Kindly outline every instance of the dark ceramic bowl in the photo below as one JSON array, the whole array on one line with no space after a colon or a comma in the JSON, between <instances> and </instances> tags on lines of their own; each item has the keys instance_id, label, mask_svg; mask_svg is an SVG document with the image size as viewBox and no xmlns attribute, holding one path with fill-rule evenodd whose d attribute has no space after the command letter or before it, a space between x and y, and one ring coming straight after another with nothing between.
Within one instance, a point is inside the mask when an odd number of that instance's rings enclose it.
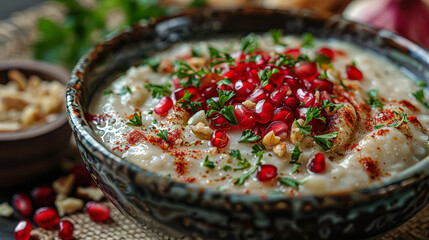
<instances>
[{"instance_id":1,"label":"dark ceramic bowl","mask_svg":"<svg viewBox=\"0 0 429 240\"><path fill-rule=\"evenodd\" d=\"M189 184L177 183L140 168L118 157L100 142L84 117L92 97L100 85L108 81L109 77L127 68L142 57L164 49L176 42L212 38L227 35L243 36L250 32L265 32L274 28L281 28L285 33L300 35L308 31L320 38L334 38L353 43L382 55L399 66L415 79L429 80L429 53L413 43L392 33L345 20L338 16L312 14L307 12L283 11L260 9L218 11L210 10L160 19L150 23L142 22L129 29L110 37L98 45L82 58L73 71L67 92L67 109L71 126L89 172L111 202L123 213L137 222L144 228L166 231L174 236L189 236L202 239L353 239L370 237L387 231L405 222L426 205L429 200L429 158L424 159L385 185L327 195L299 197L273 196L263 199L255 195L230 194Z\"/></svg>"},{"instance_id":2,"label":"dark ceramic bowl","mask_svg":"<svg viewBox=\"0 0 429 240\"><path fill-rule=\"evenodd\" d=\"M0 133L0 187L12 187L20 184L24 184L57 168L61 159L69 145L71 130L67 123L66 111L64 109L56 119L48 123L31 127L21 131ZM44 80L51 81L58 81L65 85L68 83L69 77L67 71L59 67L45 63L28 60L10 60L6 61L0 61L0 85L8 82L7 71L14 69L18 70L27 76L35 75Z\"/></svg>"}]
</instances>

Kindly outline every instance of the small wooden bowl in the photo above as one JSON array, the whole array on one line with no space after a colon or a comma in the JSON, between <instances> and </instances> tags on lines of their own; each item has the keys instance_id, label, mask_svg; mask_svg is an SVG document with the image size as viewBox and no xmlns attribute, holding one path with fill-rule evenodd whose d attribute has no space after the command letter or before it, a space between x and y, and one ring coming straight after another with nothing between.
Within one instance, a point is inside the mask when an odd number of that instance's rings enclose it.
<instances>
[{"instance_id":1,"label":"small wooden bowl","mask_svg":"<svg viewBox=\"0 0 429 240\"><path fill-rule=\"evenodd\" d=\"M69 145L71 131L67 123L67 119L65 110L63 110L56 119L48 123L34 126L22 131L0 133L0 188L10 187L26 183L39 177L55 169L59 166L59 162L63 156ZM41 79L49 81L58 81L65 85L68 83L69 73L62 68L45 63L29 60L9 60L5 61L0 61L0 85L8 82L7 71L14 69L18 70L27 76L34 75L39 76Z\"/></svg>"}]
</instances>

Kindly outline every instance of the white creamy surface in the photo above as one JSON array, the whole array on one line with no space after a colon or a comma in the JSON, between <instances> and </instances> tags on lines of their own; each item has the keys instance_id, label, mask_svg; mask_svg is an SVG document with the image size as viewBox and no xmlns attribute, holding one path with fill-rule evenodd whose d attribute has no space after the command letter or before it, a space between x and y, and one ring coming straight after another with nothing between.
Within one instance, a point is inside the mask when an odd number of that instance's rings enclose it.
<instances>
[{"instance_id":1,"label":"white creamy surface","mask_svg":"<svg viewBox=\"0 0 429 240\"><path fill-rule=\"evenodd\" d=\"M337 151L326 152L309 138L305 138L299 145L302 152L299 162L303 164L296 173L291 173L292 166L289 162L294 145L287 139L287 155L281 158L277 156L268 148L261 163L277 166L279 177L287 177L306 181L297 191L276 181L265 183L258 181L255 173L241 186L235 185L231 179L241 176L245 171L224 171L221 166L225 164L235 167L238 161L228 155L231 149L240 149L243 158L247 158L253 165L258 158L251 153L252 143L237 143L242 131L228 132L229 145L216 154L211 153L210 141L198 139L192 132L190 125L185 125L186 121L172 120L169 116L162 118L155 114L149 114L160 100L151 98L151 93L144 88L145 83L163 84L172 80L169 74L155 73L148 66L131 67L125 75L109 84L94 97L89 113L96 115L109 115L106 121L92 126L106 146L124 159L146 169L182 182L189 182L191 178L195 178L194 183L211 188L240 193L261 194L278 194L295 195L320 194L370 186L395 176L402 170L416 163L428 155L429 149L427 130L429 119L426 109L410 95L418 89L415 83L401 73L397 67L380 57L349 44L333 40L331 41L317 41L315 49L325 46L348 53L344 56L338 56L332 64L343 79L348 78L344 67L353 60L364 74L364 78L361 82L348 80L346 84L359 84L355 93L356 102L365 103L367 99L367 90L378 89L380 97L384 99L386 105L384 109L401 109L409 116L416 116L425 129L409 123L404 123L406 130L390 127L386 127L376 130L367 130L361 126L353 130L350 145L355 145L355 148L344 148ZM158 128L170 131L183 127L184 146L164 150L155 144L142 141L132 145L128 144L129 133L135 130L144 131ZM326 171L322 174L312 174L306 168L309 159L320 152L326 155ZM186 54L194 43L185 43L175 45L169 49L156 55L157 58L174 60L176 56ZM267 51L274 50L283 52L284 47L272 45L271 37L258 37L260 49ZM239 49L239 40L212 40L209 45L221 48ZM377 164L381 177L373 178L364 168L366 158L372 159ZM138 111L143 113L143 127L127 126L128 117ZM181 162L187 165L186 174L177 174L177 152L193 152L184 156ZM288 44L288 48L298 47L301 39L285 36L284 41ZM103 90L107 89L117 93L128 85L133 93L103 95ZM421 111L417 113L397 103L401 100L407 100ZM204 159L207 154L215 164L215 169L209 169L203 166ZM373 109L372 117L378 116L379 110ZM365 117L358 111L360 121ZM209 43L198 43L204 48ZM153 124L154 119L158 121L159 125ZM404 131L413 137L406 137ZM193 144L199 140L202 144Z\"/></svg>"}]
</instances>

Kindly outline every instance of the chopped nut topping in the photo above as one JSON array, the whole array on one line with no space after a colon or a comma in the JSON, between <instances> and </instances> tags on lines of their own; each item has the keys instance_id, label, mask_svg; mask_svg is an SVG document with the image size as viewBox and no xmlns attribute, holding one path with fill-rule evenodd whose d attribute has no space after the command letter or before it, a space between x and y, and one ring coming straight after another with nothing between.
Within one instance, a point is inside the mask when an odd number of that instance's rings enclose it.
<instances>
[{"instance_id":1,"label":"chopped nut topping","mask_svg":"<svg viewBox=\"0 0 429 240\"><path fill-rule=\"evenodd\" d=\"M19 91L22 91L26 89L27 85L27 83L25 75L20 72L21 71L15 70L10 70L8 73L8 77L16 86Z\"/></svg>"},{"instance_id":2,"label":"chopped nut topping","mask_svg":"<svg viewBox=\"0 0 429 240\"><path fill-rule=\"evenodd\" d=\"M292 143L297 143L301 141L303 139L304 135L301 134L298 127L297 126L295 122L294 121L291 128L291 132L290 139ZM302 119L298 119L297 121L301 126L304 122L304 120Z\"/></svg>"},{"instance_id":3,"label":"chopped nut topping","mask_svg":"<svg viewBox=\"0 0 429 240\"><path fill-rule=\"evenodd\" d=\"M273 148L274 155L275 153L278 157L282 157L285 156L286 152L286 144L287 143L283 142L278 144Z\"/></svg>"},{"instance_id":4,"label":"chopped nut topping","mask_svg":"<svg viewBox=\"0 0 429 240\"><path fill-rule=\"evenodd\" d=\"M74 184L74 178L75 178L73 174L70 174L67 176L60 177L60 178L53 182L52 186L56 193L59 194L63 194L67 196L68 196L72 189Z\"/></svg>"},{"instance_id":5,"label":"chopped nut topping","mask_svg":"<svg viewBox=\"0 0 429 240\"><path fill-rule=\"evenodd\" d=\"M275 136L274 131L270 131L270 132L266 134L262 141L262 142L266 147L273 146L279 143L281 138L277 136Z\"/></svg>"},{"instance_id":6,"label":"chopped nut topping","mask_svg":"<svg viewBox=\"0 0 429 240\"><path fill-rule=\"evenodd\" d=\"M205 140L210 140L211 134L211 129L203 123L201 122L200 121L197 125L192 127L191 129L194 134L199 138Z\"/></svg>"},{"instance_id":7,"label":"chopped nut topping","mask_svg":"<svg viewBox=\"0 0 429 240\"><path fill-rule=\"evenodd\" d=\"M209 151L210 156L214 156L217 152L217 147L212 147Z\"/></svg>"},{"instance_id":8,"label":"chopped nut topping","mask_svg":"<svg viewBox=\"0 0 429 240\"><path fill-rule=\"evenodd\" d=\"M242 104L248 108L249 109L254 109L256 105L256 103L251 102L253 101L247 100L246 101L242 103Z\"/></svg>"},{"instance_id":9,"label":"chopped nut topping","mask_svg":"<svg viewBox=\"0 0 429 240\"><path fill-rule=\"evenodd\" d=\"M76 191L77 196L95 201L99 201L103 199L104 198L104 194L103 193L99 188L95 187L89 187L85 188L81 187L78 187Z\"/></svg>"},{"instance_id":10,"label":"chopped nut topping","mask_svg":"<svg viewBox=\"0 0 429 240\"><path fill-rule=\"evenodd\" d=\"M6 202L2 202L4 203L0 204L0 216L3 217L10 217L13 213L13 208Z\"/></svg>"},{"instance_id":11,"label":"chopped nut topping","mask_svg":"<svg viewBox=\"0 0 429 240\"><path fill-rule=\"evenodd\" d=\"M57 199L55 202L56 207L58 210L59 215L64 216L62 215L73 213L82 209L84 204L84 201L80 199L76 198L69 197L61 200Z\"/></svg>"}]
</instances>

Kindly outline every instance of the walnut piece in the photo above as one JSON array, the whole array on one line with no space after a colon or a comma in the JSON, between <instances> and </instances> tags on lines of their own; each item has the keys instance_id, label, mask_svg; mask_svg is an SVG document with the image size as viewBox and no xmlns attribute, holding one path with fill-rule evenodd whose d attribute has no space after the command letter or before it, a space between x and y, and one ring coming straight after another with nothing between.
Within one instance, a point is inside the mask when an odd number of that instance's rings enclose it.
<instances>
[{"instance_id":1,"label":"walnut piece","mask_svg":"<svg viewBox=\"0 0 429 240\"><path fill-rule=\"evenodd\" d=\"M82 209L84 204L84 201L81 199L69 197L61 200L57 199L55 202L55 204L58 210L59 215L62 216L66 214L68 214L76 212Z\"/></svg>"},{"instance_id":2,"label":"walnut piece","mask_svg":"<svg viewBox=\"0 0 429 240\"><path fill-rule=\"evenodd\" d=\"M294 121L291 128L291 132L290 139L292 143L297 143L301 141L303 139L304 135L301 134L298 127L297 126L295 122ZM302 127L302 125L304 122L304 120L302 119L298 119L297 121Z\"/></svg>"},{"instance_id":3,"label":"walnut piece","mask_svg":"<svg viewBox=\"0 0 429 240\"><path fill-rule=\"evenodd\" d=\"M85 188L81 187L78 187L76 191L77 196L87 199L89 199L97 202L103 199L104 198L104 194L103 193L99 188L95 187L89 187Z\"/></svg>"},{"instance_id":4,"label":"walnut piece","mask_svg":"<svg viewBox=\"0 0 429 240\"><path fill-rule=\"evenodd\" d=\"M4 203L0 204L0 216L3 217L10 217L13 213L13 208L6 202L2 202Z\"/></svg>"},{"instance_id":5,"label":"walnut piece","mask_svg":"<svg viewBox=\"0 0 429 240\"><path fill-rule=\"evenodd\" d=\"M17 90L22 91L27 88L27 82L26 78L24 74L17 70L10 70L8 73L8 77L16 86Z\"/></svg>"},{"instance_id":6,"label":"walnut piece","mask_svg":"<svg viewBox=\"0 0 429 240\"><path fill-rule=\"evenodd\" d=\"M275 135L274 132L275 131L270 131L270 132L266 134L262 141L263 145L267 147L273 146L279 143L281 138Z\"/></svg>"},{"instance_id":7,"label":"walnut piece","mask_svg":"<svg viewBox=\"0 0 429 240\"><path fill-rule=\"evenodd\" d=\"M241 103L249 109L254 109L256 105L256 103L251 102L253 101L247 100L244 102Z\"/></svg>"},{"instance_id":8,"label":"walnut piece","mask_svg":"<svg viewBox=\"0 0 429 240\"><path fill-rule=\"evenodd\" d=\"M274 155L275 153L278 157L282 157L285 156L286 152L286 144L287 143L283 142L278 144L273 148Z\"/></svg>"},{"instance_id":9,"label":"walnut piece","mask_svg":"<svg viewBox=\"0 0 429 240\"><path fill-rule=\"evenodd\" d=\"M61 177L55 181L53 182L52 186L56 193L58 194L62 194L68 196L70 193L73 187L74 183L74 178L75 178L73 174L68 174L70 175Z\"/></svg>"},{"instance_id":10,"label":"walnut piece","mask_svg":"<svg viewBox=\"0 0 429 240\"><path fill-rule=\"evenodd\" d=\"M191 128L192 132L199 138L205 140L210 140L211 135L211 131L210 128L203 123L201 122L199 122L199 123Z\"/></svg>"}]
</instances>

